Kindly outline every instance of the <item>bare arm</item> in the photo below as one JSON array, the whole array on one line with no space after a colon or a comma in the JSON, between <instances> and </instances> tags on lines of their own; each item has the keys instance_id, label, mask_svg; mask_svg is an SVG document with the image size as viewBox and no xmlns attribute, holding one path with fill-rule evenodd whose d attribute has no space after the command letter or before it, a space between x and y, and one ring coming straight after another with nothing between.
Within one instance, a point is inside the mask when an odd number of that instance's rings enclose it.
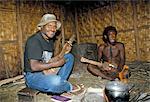
<instances>
[{"instance_id":1,"label":"bare arm","mask_svg":"<svg viewBox=\"0 0 150 102\"><path fill-rule=\"evenodd\" d=\"M118 66L118 70L121 71L125 63L125 51L124 44L120 44L119 46L120 54L120 62Z\"/></svg>"},{"instance_id":2,"label":"bare arm","mask_svg":"<svg viewBox=\"0 0 150 102\"><path fill-rule=\"evenodd\" d=\"M102 58L102 54L104 46L105 45L100 45L98 48L98 60L99 62Z\"/></svg>"},{"instance_id":3,"label":"bare arm","mask_svg":"<svg viewBox=\"0 0 150 102\"><path fill-rule=\"evenodd\" d=\"M35 71L42 71L47 69L61 66L65 63L65 59L63 58L58 61L48 63L44 63L40 61L31 59L30 61L31 67L32 70Z\"/></svg>"},{"instance_id":4,"label":"bare arm","mask_svg":"<svg viewBox=\"0 0 150 102\"><path fill-rule=\"evenodd\" d=\"M61 59L63 59L63 56L58 55L56 56L51 58L48 62L50 63L58 61Z\"/></svg>"},{"instance_id":5,"label":"bare arm","mask_svg":"<svg viewBox=\"0 0 150 102\"><path fill-rule=\"evenodd\" d=\"M71 48L71 46L67 43L66 42L62 50L59 55L56 56L50 59L48 63L44 63L40 61L31 59L30 61L31 65L31 69L34 71L41 71L46 70L50 68L55 68L63 65L65 62L64 56L65 54L70 52Z\"/></svg>"},{"instance_id":6,"label":"bare arm","mask_svg":"<svg viewBox=\"0 0 150 102\"><path fill-rule=\"evenodd\" d=\"M63 56L71 51L71 47L72 48L70 43L68 42L66 42L62 49L62 51L60 52L61 53L56 56L50 59L49 62L53 62L58 61L63 58Z\"/></svg>"}]
</instances>

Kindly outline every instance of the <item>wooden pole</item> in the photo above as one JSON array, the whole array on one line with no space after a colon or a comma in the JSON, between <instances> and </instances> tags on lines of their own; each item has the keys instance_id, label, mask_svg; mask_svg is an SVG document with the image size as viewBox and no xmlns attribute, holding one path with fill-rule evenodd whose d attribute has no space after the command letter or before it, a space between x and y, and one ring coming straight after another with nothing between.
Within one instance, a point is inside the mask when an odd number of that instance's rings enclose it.
<instances>
[{"instance_id":1,"label":"wooden pole","mask_svg":"<svg viewBox=\"0 0 150 102\"><path fill-rule=\"evenodd\" d=\"M54 56L58 55L59 54L61 49L60 48L61 44L61 40L62 36L60 34L57 38L57 41L55 43L55 47Z\"/></svg>"},{"instance_id":2,"label":"wooden pole","mask_svg":"<svg viewBox=\"0 0 150 102\"><path fill-rule=\"evenodd\" d=\"M131 1L133 9L133 23L135 34L134 32L135 39L135 43L136 51L137 61L140 61L140 54L139 41L139 35L137 27L137 12L136 1L132 0L134 1Z\"/></svg>"},{"instance_id":3,"label":"wooden pole","mask_svg":"<svg viewBox=\"0 0 150 102\"><path fill-rule=\"evenodd\" d=\"M77 39L77 44L80 44L80 38L78 28L78 20L77 11L75 7L75 28Z\"/></svg>"},{"instance_id":4,"label":"wooden pole","mask_svg":"<svg viewBox=\"0 0 150 102\"><path fill-rule=\"evenodd\" d=\"M91 10L90 8L89 10L88 14L89 12L90 22L91 33L92 39L93 44L95 41L95 37L93 33L93 23Z\"/></svg>"},{"instance_id":5,"label":"wooden pole","mask_svg":"<svg viewBox=\"0 0 150 102\"><path fill-rule=\"evenodd\" d=\"M64 26L64 17L63 8L64 7L60 6L61 11L61 15L60 19L61 23L61 28L62 40L62 47L65 43L65 36L64 31L65 33Z\"/></svg>"},{"instance_id":6,"label":"wooden pole","mask_svg":"<svg viewBox=\"0 0 150 102\"><path fill-rule=\"evenodd\" d=\"M113 4L112 3L114 2L111 2L110 9L111 9L111 13L112 25L115 26L115 24L114 13Z\"/></svg>"},{"instance_id":7,"label":"wooden pole","mask_svg":"<svg viewBox=\"0 0 150 102\"><path fill-rule=\"evenodd\" d=\"M21 75L11 78L3 80L0 81L0 86L3 86L1 85L6 84L20 79L24 77L23 75Z\"/></svg>"},{"instance_id":8,"label":"wooden pole","mask_svg":"<svg viewBox=\"0 0 150 102\"><path fill-rule=\"evenodd\" d=\"M22 35L21 23L20 10L20 1L17 0L16 3L16 16L17 28L18 42L20 55L21 65L22 70L24 68L23 64L24 66L23 56L24 58L23 53L23 47L22 43L23 45L22 37L23 33Z\"/></svg>"}]
</instances>

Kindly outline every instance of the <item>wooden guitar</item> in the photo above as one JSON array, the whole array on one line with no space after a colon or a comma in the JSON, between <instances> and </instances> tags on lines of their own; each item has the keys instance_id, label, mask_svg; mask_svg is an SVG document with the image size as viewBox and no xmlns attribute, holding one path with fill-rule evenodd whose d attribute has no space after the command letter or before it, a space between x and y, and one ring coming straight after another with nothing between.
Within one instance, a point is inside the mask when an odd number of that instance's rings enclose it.
<instances>
[{"instance_id":1,"label":"wooden guitar","mask_svg":"<svg viewBox=\"0 0 150 102\"><path fill-rule=\"evenodd\" d=\"M107 62L101 63L103 62L99 62L92 60L86 59L88 58L81 57L80 61L83 62L88 63L99 66L100 67L101 67L105 66L106 68L110 67L111 68L117 69L117 65L116 64L112 64ZM111 69L107 69L105 70L109 70Z\"/></svg>"},{"instance_id":2,"label":"wooden guitar","mask_svg":"<svg viewBox=\"0 0 150 102\"><path fill-rule=\"evenodd\" d=\"M63 59L63 56L71 51L71 48L72 44L75 40L75 35L72 35L69 40L69 41L66 42L63 47L61 51L58 55L51 59L50 59L48 63L50 63L61 59L62 57ZM46 76L47 75L51 73L57 73L59 69L60 68L50 68L52 69L43 70L43 72Z\"/></svg>"},{"instance_id":3,"label":"wooden guitar","mask_svg":"<svg viewBox=\"0 0 150 102\"><path fill-rule=\"evenodd\" d=\"M69 53L71 50L72 49L68 50L67 47L72 46L72 44L75 40L75 35L72 35L69 40L69 41L66 42L63 47L61 52L60 52L59 56L64 56L64 54Z\"/></svg>"},{"instance_id":4,"label":"wooden guitar","mask_svg":"<svg viewBox=\"0 0 150 102\"><path fill-rule=\"evenodd\" d=\"M105 67L110 67L110 69L107 70L111 70L111 68L112 68L117 69L117 65L116 64L112 64L107 62L103 62L105 63L95 61L87 59L88 58L81 57L80 61L83 62L88 63L99 66L99 67L103 67L104 63L105 64ZM118 76L121 81L125 83L129 82L128 81L129 72L128 71L129 67L126 65L125 64L121 72L120 71Z\"/></svg>"},{"instance_id":5,"label":"wooden guitar","mask_svg":"<svg viewBox=\"0 0 150 102\"><path fill-rule=\"evenodd\" d=\"M122 70L119 74L119 77L122 82L127 83L128 82L129 72L129 67L126 65L125 64Z\"/></svg>"}]
</instances>

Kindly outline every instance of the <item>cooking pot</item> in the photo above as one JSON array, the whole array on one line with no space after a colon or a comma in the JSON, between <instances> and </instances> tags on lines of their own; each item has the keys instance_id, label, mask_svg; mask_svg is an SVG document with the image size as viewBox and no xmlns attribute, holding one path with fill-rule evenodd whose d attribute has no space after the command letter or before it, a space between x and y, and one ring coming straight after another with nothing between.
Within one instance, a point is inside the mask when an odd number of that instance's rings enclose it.
<instances>
[{"instance_id":1,"label":"cooking pot","mask_svg":"<svg viewBox=\"0 0 150 102\"><path fill-rule=\"evenodd\" d=\"M129 88L128 84L122 82L118 80L114 80L116 81L111 81L106 84L104 92L105 92L106 100L109 102L128 102L129 100Z\"/></svg>"}]
</instances>

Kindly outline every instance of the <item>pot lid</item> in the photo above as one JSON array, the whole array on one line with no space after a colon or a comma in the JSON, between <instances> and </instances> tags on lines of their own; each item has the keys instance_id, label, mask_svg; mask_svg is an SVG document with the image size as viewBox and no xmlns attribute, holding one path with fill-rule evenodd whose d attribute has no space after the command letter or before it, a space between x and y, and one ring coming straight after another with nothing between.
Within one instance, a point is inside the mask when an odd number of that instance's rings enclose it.
<instances>
[{"instance_id":1,"label":"pot lid","mask_svg":"<svg viewBox=\"0 0 150 102\"><path fill-rule=\"evenodd\" d=\"M128 85L124 83L120 82L122 81L114 80L116 81L111 81L107 83L105 87L107 90L114 91L129 91Z\"/></svg>"}]
</instances>

